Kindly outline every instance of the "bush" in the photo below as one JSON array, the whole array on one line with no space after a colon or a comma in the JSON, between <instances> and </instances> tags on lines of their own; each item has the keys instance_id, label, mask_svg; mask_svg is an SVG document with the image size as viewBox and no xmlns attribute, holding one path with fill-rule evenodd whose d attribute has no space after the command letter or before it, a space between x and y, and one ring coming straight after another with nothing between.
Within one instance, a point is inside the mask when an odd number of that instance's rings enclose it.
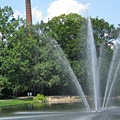
<instances>
[{"instance_id":1,"label":"bush","mask_svg":"<svg viewBox=\"0 0 120 120\"><path fill-rule=\"evenodd\" d=\"M39 94L37 94L37 97L35 99L37 100L46 101L46 99L43 95Z\"/></svg>"}]
</instances>

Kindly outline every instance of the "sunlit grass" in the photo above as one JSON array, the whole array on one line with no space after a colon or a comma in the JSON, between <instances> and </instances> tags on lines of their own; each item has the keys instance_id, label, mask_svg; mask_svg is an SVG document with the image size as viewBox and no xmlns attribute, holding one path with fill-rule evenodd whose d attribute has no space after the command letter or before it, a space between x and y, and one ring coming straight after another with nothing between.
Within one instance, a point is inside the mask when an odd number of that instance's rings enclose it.
<instances>
[{"instance_id":1,"label":"sunlit grass","mask_svg":"<svg viewBox=\"0 0 120 120\"><path fill-rule=\"evenodd\" d=\"M26 104L31 103L35 103L39 101L27 100L1 100L0 103L0 107L3 106L15 105Z\"/></svg>"}]
</instances>

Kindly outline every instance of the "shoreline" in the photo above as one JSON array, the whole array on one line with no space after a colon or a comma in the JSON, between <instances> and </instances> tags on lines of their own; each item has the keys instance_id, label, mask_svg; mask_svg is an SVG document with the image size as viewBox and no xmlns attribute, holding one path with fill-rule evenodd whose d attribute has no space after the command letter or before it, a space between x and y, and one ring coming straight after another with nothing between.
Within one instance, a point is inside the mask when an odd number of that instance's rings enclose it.
<instances>
[{"instance_id":1,"label":"shoreline","mask_svg":"<svg viewBox=\"0 0 120 120\"><path fill-rule=\"evenodd\" d=\"M19 97L15 99L1 99L0 102L0 107L5 107L13 105L29 104L36 103L42 103L42 102L36 100L32 100L37 96L22 96L24 97ZM79 96L44 96L47 98L46 102L43 102L43 103L52 104L67 103L78 103L83 102L82 98ZM111 97L111 100L116 99L118 99L119 101L120 97L120 96L116 96L118 97ZM91 98L90 98L87 96L88 99L93 99Z\"/></svg>"},{"instance_id":2,"label":"shoreline","mask_svg":"<svg viewBox=\"0 0 120 120\"><path fill-rule=\"evenodd\" d=\"M22 97L18 97L15 99L1 99L0 102L0 107L5 107L13 105L30 104L35 103L42 103L42 102L35 100L34 101L34 97L37 97L35 96L24 96ZM69 103L82 102L82 100L80 96L44 96L47 98L46 102L43 102L43 103L52 104L65 103Z\"/></svg>"}]
</instances>

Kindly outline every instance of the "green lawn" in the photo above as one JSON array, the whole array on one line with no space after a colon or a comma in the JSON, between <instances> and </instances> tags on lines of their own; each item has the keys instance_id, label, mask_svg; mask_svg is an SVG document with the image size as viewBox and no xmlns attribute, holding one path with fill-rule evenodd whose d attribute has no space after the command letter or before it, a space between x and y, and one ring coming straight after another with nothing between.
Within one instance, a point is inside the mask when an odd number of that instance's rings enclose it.
<instances>
[{"instance_id":1,"label":"green lawn","mask_svg":"<svg viewBox=\"0 0 120 120\"><path fill-rule=\"evenodd\" d=\"M31 103L35 103L39 101L27 100L0 100L0 107L3 106L15 105L24 104Z\"/></svg>"}]
</instances>

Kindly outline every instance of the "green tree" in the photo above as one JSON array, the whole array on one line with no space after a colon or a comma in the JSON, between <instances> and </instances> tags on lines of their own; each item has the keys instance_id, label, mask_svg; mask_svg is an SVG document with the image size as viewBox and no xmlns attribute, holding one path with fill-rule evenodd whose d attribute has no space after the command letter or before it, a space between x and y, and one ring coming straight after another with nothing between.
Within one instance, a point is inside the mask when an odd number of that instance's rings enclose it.
<instances>
[{"instance_id":1,"label":"green tree","mask_svg":"<svg viewBox=\"0 0 120 120\"><path fill-rule=\"evenodd\" d=\"M107 45L107 42L111 39L115 37L115 29L114 25L111 25L103 19L98 19L98 17L94 19L93 18L91 19L92 23L93 30L94 36L95 41L98 54L99 54L100 49L100 45L104 42L106 42Z\"/></svg>"},{"instance_id":2,"label":"green tree","mask_svg":"<svg viewBox=\"0 0 120 120\"><path fill-rule=\"evenodd\" d=\"M32 74L31 74L33 66L34 66L36 57L34 56L37 54L36 49L36 45L37 41L33 35L30 35L30 30L33 30L29 27L26 27L26 22L18 17L18 19L12 18L11 15L13 12L11 8L9 7L5 7L3 8L4 9L0 8L0 18L1 16L0 23L1 23L0 30L1 35L2 33L2 38L0 42L0 70L1 76L0 80L1 86L4 86L4 88L11 89L15 95L16 90L18 92L23 92L28 89L29 84L32 77Z\"/></svg>"},{"instance_id":3,"label":"green tree","mask_svg":"<svg viewBox=\"0 0 120 120\"><path fill-rule=\"evenodd\" d=\"M86 52L85 49L86 45L87 29L87 20L81 16L80 15L71 13L72 14L67 15L63 14L57 17L55 17L52 19L47 23L42 23L40 27L44 30L48 31L48 35L57 41L60 46L63 50L65 54L65 55L70 63L78 79L81 83L81 84L85 84L86 79L85 76L85 63L86 55L85 57ZM67 82L68 82L67 86L69 83L70 79L67 75L67 78L69 78Z\"/></svg>"},{"instance_id":4,"label":"green tree","mask_svg":"<svg viewBox=\"0 0 120 120\"><path fill-rule=\"evenodd\" d=\"M0 40L0 84L1 88L4 88L4 91L10 89L15 95L22 95L28 91L32 91L35 95L39 93L50 95L74 93L73 86L71 82L72 77L71 77L69 68L69 63L86 93L88 92L86 88L88 84L86 74L87 76L86 69L86 53L85 48L86 50L87 30L87 21L88 20L77 14L72 13L68 15L63 14L50 20L47 24L42 21L41 20L41 24L31 25L30 24L27 28L26 21L18 17L18 19L12 18L11 16L13 12L10 7L0 8L0 33L2 34L2 38ZM92 19L93 31L95 37L96 45L98 53L99 53L101 43L117 36L119 28L115 29L113 25L110 25L102 19L100 21L97 17L96 19ZM105 52L111 57L113 50L112 52L108 47ZM109 35L106 37L104 36L104 32ZM103 57L103 61L108 61L108 60ZM102 81L107 76L103 76ZM107 69L103 69L102 73ZM66 60L66 59L70 62L68 63Z\"/></svg>"},{"instance_id":5,"label":"green tree","mask_svg":"<svg viewBox=\"0 0 120 120\"><path fill-rule=\"evenodd\" d=\"M85 48L86 50L87 31L87 19L84 18L77 14L72 14L72 13L68 15L66 15L64 14L57 17L55 17L52 19L47 23L42 23L40 27L44 30L48 31L49 36L50 36L57 41L65 53L78 79L83 87L84 91L88 92L87 91L86 89L88 84L86 74L87 76L86 69L86 53ZM94 18L96 19L92 19L93 32L94 36L96 45L98 56L99 58L100 49L100 47L104 41L106 44L111 38L115 38L116 30L114 26L115 25L111 25L103 19ZM106 51L109 52L110 57L112 54L112 52L108 47ZM110 61L109 62L110 64Z\"/></svg>"}]
</instances>

